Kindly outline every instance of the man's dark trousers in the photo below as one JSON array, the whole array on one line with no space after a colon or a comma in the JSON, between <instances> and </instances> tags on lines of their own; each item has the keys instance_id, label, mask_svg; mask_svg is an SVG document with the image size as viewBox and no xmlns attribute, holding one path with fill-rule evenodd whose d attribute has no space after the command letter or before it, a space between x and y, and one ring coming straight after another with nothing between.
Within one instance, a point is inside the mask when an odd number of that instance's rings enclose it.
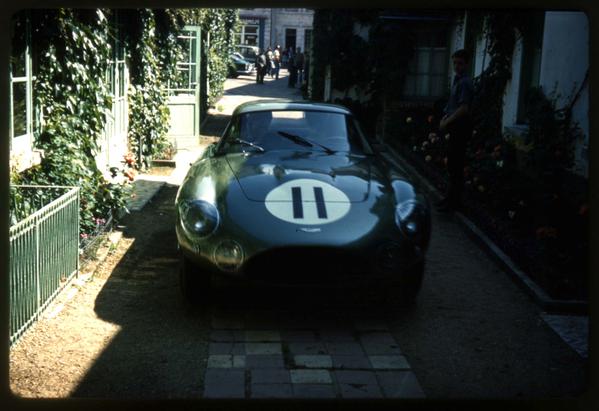
<instances>
[{"instance_id":1,"label":"man's dark trousers","mask_svg":"<svg viewBox=\"0 0 599 411\"><path fill-rule=\"evenodd\" d=\"M464 181L464 171L466 156L466 148L469 140L472 134L472 121L468 118L463 118L448 126L447 131L450 135L448 143L447 166L449 177L449 181L446 199L450 205L457 206L461 204Z\"/></svg>"}]
</instances>

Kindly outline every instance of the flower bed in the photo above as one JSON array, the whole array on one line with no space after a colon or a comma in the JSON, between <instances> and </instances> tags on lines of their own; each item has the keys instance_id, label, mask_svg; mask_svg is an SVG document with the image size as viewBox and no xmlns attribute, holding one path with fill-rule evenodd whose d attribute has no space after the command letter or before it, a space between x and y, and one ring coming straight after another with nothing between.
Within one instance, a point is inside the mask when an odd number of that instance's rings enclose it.
<instances>
[{"instance_id":1,"label":"flower bed","mask_svg":"<svg viewBox=\"0 0 599 411\"><path fill-rule=\"evenodd\" d=\"M553 298L564 299L588 299L587 283L588 241L588 216L587 181L562 169L551 175L536 176L523 167L518 158L521 154L507 137L500 141L487 141L475 131L469 145L465 170L464 214L478 226L536 282ZM386 138L387 142L394 147L437 188L443 191L446 185L445 154L449 136L441 135L437 129L439 117L434 108L415 108L396 113L385 134L395 138Z\"/></svg>"}]
</instances>

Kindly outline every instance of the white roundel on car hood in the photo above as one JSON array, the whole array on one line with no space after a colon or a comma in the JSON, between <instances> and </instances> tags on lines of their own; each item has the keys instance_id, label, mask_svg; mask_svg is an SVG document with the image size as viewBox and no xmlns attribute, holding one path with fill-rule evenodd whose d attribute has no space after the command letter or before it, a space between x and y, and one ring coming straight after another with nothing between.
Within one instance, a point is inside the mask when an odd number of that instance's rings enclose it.
<instances>
[{"instance_id":1,"label":"white roundel on car hood","mask_svg":"<svg viewBox=\"0 0 599 411\"><path fill-rule=\"evenodd\" d=\"M347 195L337 188L328 183L313 179L295 179L280 185L270 191L265 198L265 206L270 213L277 218L294 224L309 225L326 224L339 220L347 214L351 206L351 202Z\"/></svg>"}]
</instances>

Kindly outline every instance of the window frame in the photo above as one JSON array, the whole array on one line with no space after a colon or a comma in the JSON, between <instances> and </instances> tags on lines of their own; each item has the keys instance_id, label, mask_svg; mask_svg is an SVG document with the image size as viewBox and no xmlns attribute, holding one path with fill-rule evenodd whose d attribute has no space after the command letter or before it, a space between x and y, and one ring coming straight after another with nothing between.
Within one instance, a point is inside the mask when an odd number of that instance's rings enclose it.
<instances>
[{"instance_id":1,"label":"window frame","mask_svg":"<svg viewBox=\"0 0 599 411\"><path fill-rule=\"evenodd\" d=\"M236 33L235 32L235 37L239 36L239 37L240 42L236 45L259 46L260 34L260 24L246 24L244 23L241 27L241 31ZM256 33L249 33L246 35L256 36L256 43L254 44L250 44L245 42L246 32L246 28L249 27L255 27L256 29Z\"/></svg>"},{"instance_id":2,"label":"window frame","mask_svg":"<svg viewBox=\"0 0 599 411\"><path fill-rule=\"evenodd\" d=\"M10 87L9 113L10 117L9 126L9 150L11 154L20 154L33 151L34 112L33 95L33 82L36 78L33 74L31 31L31 20L28 12L24 17L25 27L25 76L13 77L13 70L12 63L9 61L9 79ZM14 84L25 83L26 87L25 106L26 114L25 118L26 124L26 133L14 136L14 122L15 118L14 113ZM12 17L18 19L18 14ZM13 20L10 24L15 24Z\"/></svg>"},{"instance_id":3,"label":"window frame","mask_svg":"<svg viewBox=\"0 0 599 411\"><path fill-rule=\"evenodd\" d=\"M523 125L527 125L528 121L526 117L527 103L527 97L530 90L535 87L539 86L541 62L543 49L543 39L545 23L545 16L544 12L537 12L532 17L531 26L537 30L532 32L532 36L523 36L521 41L522 49L520 63L520 70L516 117L516 124Z\"/></svg>"}]
</instances>

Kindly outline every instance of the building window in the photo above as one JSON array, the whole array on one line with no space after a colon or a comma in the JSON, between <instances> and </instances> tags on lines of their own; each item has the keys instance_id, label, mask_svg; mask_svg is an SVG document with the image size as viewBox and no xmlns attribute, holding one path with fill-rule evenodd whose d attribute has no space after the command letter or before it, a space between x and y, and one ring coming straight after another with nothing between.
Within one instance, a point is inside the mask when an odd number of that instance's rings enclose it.
<instances>
[{"instance_id":1,"label":"building window","mask_svg":"<svg viewBox=\"0 0 599 411\"><path fill-rule=\"evenodd\" d=\"M20 152L32 149L33 120L33 100L32 95L34 78L32 72L31 34L29 17L24 11L15 15L11 22L12 50L10 61L10 122L9 126L11 139L9 149Z\"/></svg>"},{"instance_id":2,"label":"building window","mask_svg":"<svg viewBox=\"0 0 599 411\"><path fill-rule=\"evenodd\" d=\"M539 86L540 67L541 61L544 24L544 12L535 12L531 18L529 29L522 39L522 54L518 100L517 124L527 124L528 121L526 116L528 95L531 89Z\"/></svg>"},{"instance_id":3,"label":"building window","mask_svg":"<svg viewBox=\"0 0 599 411\"><path fill-rule=\"evenodd\" d=\"M285 8L284 10L287 12L298 12L301 10L298 8Z\"/></svg>"},{"instance_id":4,"label":"building window","mask_svg":"<svg viewBox=\"0 0 599 411\"><path fill-rule=\"evenodd\" d=\"M246 24L241 27L241 33L236 33L236 37L237 45L241 45L258 46L259 32L259 22L256 21L256 24Z\"/></svg>"},{"instance_id":5,"label":"building window","mask_svg":"<svg viewBox=\"0 0 599 411\"><path fill-rule=\"evenodd\" d=\"M443 31L439 30L433 30L429 29L415 31L415 40L414 55L408 65L408 70L405 81L403 96L413 98L437 98L443 96L446 90L447 74L447 37Z\"/></svg>"}]
</instances>

